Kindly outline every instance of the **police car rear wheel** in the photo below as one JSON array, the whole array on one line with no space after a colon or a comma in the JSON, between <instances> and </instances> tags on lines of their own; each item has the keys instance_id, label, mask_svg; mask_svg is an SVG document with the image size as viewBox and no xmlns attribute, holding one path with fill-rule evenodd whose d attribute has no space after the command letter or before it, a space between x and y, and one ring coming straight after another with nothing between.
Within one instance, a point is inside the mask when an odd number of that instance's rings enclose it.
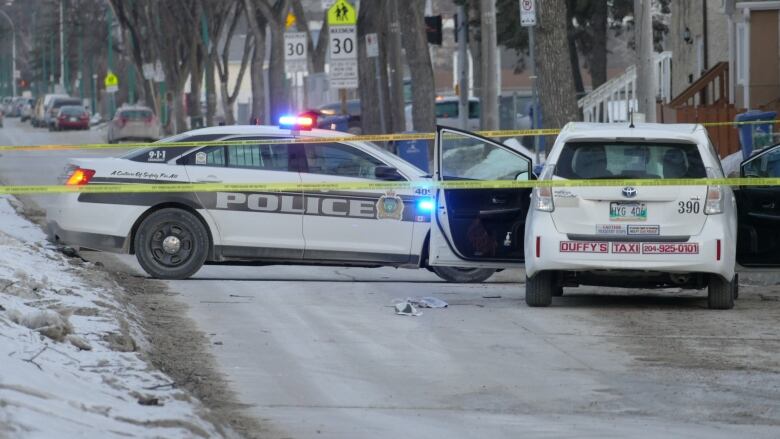
<instances>
[{"instance_id":1,"label":"police car rear wheel","mask_svg":"<svg viewBox=\"0 0 780 439\"><path fill-rule=\"evenodd\" d=\"M527 305L531 307L547 307L552 303L552 299L554 286L554 272L539 272L534 277L526 278L525 291L525 300Z\"/></svg>"},{"instance_id":2,"label":"police car rear wheel","mask_svg":"<svg viewBox=\"0 0 780 439\"><path fill-rule=\"evenodd\" d=\"M484 281L491 277L495 273L495 269L466 268L456 267L449 267L433 266L432 269L440 278L448 282L459 283L479 283Z\"/></svg>"},{"instance_id":3,"label":"police car rear wheel","mask_svg":"<svg viewBox=\"0 0 780 439\"><path fill-rule=\"evenodd\" d=\"M146 272L153 277L163 279L186 279L199 270L205 261L207 254L209 243L208 235L205 227L192 213L178 209L162 209L151 214L141 223L135 237L135 252L139 263Z\"/></svg>"}]
</instances>

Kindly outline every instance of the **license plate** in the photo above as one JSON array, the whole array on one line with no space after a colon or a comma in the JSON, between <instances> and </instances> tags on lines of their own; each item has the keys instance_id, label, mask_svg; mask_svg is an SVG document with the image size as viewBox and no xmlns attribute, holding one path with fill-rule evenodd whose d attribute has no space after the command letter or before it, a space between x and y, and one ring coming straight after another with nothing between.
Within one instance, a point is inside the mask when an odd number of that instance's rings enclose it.
<instances>
[{"instance_id":1,"label":"license plate","mask_svg":"<svg viewBox=\"0 0 780 439\"><path fill-rule=\"evenodd\" d=\"M610 221L645 221L647 218L647 209L645 203L633 202L610 202Z\"/></svg>"},{"instance_id":2,"label":"license plate","mask_svg":"<svg viewBox=\"0 0 780 439\"><path fill-rule=\"evenodd\" d=\"M70 120L71 122L75 122L79 120L78 119L74 117L71 117Z\"/></svg>"}]
</instances>

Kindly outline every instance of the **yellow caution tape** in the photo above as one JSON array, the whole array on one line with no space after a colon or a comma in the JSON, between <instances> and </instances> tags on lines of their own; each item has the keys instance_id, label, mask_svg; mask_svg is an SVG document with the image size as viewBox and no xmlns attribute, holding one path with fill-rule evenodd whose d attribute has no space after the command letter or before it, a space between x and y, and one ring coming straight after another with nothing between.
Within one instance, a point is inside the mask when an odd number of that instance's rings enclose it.
<instances>
[{"instance_id":1,"label":"yellow caution tape","mask_svg":"<svg viewBox=\"0 0 780 439\"><path fill-rule=\"evenodd\" d=\"M57 185L53 186L38 185L28 186L0 186L0 194L28 195L75 193L103 193L108 194L131 193L211 192L223 191L238 192L312 192L334 190L367 190L384 191L410 189L451 189L455 190L472 189L515 189L545 187L610 187L633 186L702 186L706 185L749 186L780 186L780 178L710 178L706 179L605 179L583 180L537 180L525 181L503 180L484 181L460 180L439 182L427 181L399 182L340 182L306 183L252 183L230 184L217 183L119 184L91 184L80 186Z\"/></svg>"},{"instance_id":2,"label":"yellow caution tape","mask_svg":"<svg viewBox=\"0 0 780 439\"><path fill-rule=\"evenodd\" d=\"M30 145L0 145L0 151L37 151L72 150L130 149L152 147L177 147L186 148L221 145L232 146L241 145L276 144L300 144L346 142L391 142L409 140L432 140L436 137L434 133L415 133L411 134L392 134L326 137L313 138L309 137L290 139L289 138L228 141L210 141L159 143L153 143L89 144L70 145L58 144ZM477 131L476 134L490 138L500 138L534 136L545 136L556 135L560 133L561 129L528 129L518 130ZM701 123L704 127L717 126L729 126L771 124L780 123L779 119L769 121L723 122L715 122Z\"/></svg>"}]
</instances>

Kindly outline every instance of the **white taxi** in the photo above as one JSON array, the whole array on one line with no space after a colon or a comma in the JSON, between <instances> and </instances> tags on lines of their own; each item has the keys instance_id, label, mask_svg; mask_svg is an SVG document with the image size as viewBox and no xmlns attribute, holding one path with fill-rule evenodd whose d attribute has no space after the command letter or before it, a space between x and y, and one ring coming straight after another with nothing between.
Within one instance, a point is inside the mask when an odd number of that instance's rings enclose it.
<instances>
[{"instance_id":1,"label":"white taxi","mask_svg":"<svg viewBox=\"0 0 780 439\"><path fill-rule=\"evenodd\" d=\"M709 308L732 309L736 293L737 200L729 186L655 186L580 187L566 185L567 180L614 179L699 179L723 177L719 158L701 125L638 124L634 128L627 125L570 123L559 134L539 179L561 181L560 187L536 188L530 198L528 189L505 189L439 190L431 237L431 264L441 263L469 267L520 267L523 262L526 270L526 303L530 306L549 306L553 296L563 294L563 288L584 285L649 288L675 287L698 289L708 287ZM440 129L436 141L435 178L442 181L474 178L462 170L462 161L453 159L453 154L463 150L448 129ZM500 179L525 179L530 165L528 158L485 139L483 148L473 154L502 155L503 161L494 164L493 177L500 173Z\"/></svg>"},{"instance_id":2,"label":"white taxi","mask_svg":"<svg viewBox=\"0 0 780 439\"><path fill-rule=\"evenodd\" d=\"M433 193L423 186L395 191L365 190L163 193L77 193L61 195L56 207L48 212L49 233L54 240L77 247L135 254L142 268L154 278L183 279L195 274L203 264L310 264L343 266L429 268L446 281L481 282L497 270L491 267L461 268L457 265L429 266L429 235ZM431 176L374 144L356 141L323 143L262 143L300 137L335 138L349 135L325 130L301 131L269 126L224 126L197 130L166 139L155 146L136 150L118 158L72 159L64 176L67 184L200 183L311 183L405 181L428 183ZM180 147L169 143L217 141L221 140L246 141L243 145Z\"/></svg>"}]
</instances>

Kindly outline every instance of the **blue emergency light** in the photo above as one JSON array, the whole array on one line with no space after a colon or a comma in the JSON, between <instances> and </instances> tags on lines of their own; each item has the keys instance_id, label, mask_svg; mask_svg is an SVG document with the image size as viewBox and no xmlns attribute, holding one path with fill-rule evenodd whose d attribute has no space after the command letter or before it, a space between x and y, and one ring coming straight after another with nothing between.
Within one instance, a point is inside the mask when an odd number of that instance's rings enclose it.
<instances>
[{"instance_id":1,"label":"blue emergency light","mask_svg":"<svg viewBox=\"0 0 780 439\"><path fill-rule=\"evenodd\" d=\"M419 200L417 204L417 208L418 212L432 212L434 208L434 203L432 199L426 198L425 199Z\"/></svg>"},{"instance_id":2,"label":"blue emergency light","mask_svg":"<svg viewBox=\"0 0 780 439\"><path fill-rule=\"evenodd\" d=\"M314 121L312 117L304 115L302 116L286 115L280 117L279 122L280 128L284 129L288 129L296 131L307 131L311 130L314 124Z\"/></svg>"}]
</instances>

